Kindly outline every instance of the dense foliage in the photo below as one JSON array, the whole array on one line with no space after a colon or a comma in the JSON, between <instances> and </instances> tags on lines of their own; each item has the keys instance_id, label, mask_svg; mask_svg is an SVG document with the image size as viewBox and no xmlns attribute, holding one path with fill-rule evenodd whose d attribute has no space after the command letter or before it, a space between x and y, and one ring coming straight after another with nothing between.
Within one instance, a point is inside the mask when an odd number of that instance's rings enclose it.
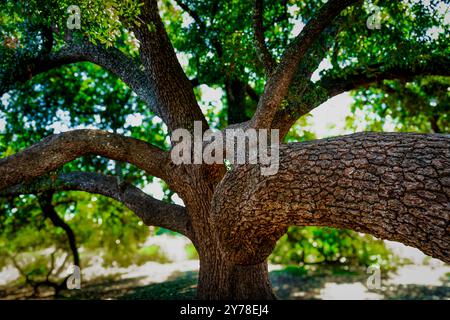
<instances>
[{"instance_id":1,"label":"dense foliage","mask_svg":"<svg viewBox=\"0 0 450 320\"><path fill-rule=\"evenodd\" d=\"M322 227L291 227L287 233L280 239L274 251L271 256L271 261L278 264L293 265L302 266L316 264L328 264L355 267L361 266L366 267L376 265L384 269L390 268L393 261L390 252L385 247L383 241L374 239L371 235L361 235L353 231Z\"/></svg>"},{"instance_id":2,"label":"dense foliage","mask_svg":"<svg viewBox=\"0 0 450 320\"><path fill-rule=\"evenodd\" d=\"M410 82L402 82L397 80L385 81L375 86L359 90L354 93L355 101L352 109L355 114L359 109L369 116L367 119L370 125L367 129L377 130L381 130L388 120L392 122L396 130L401 131L424 132L446 133L450 132L450 79L446 77L431 76L418 78Z\"/></svg>"},{"instance_id":3,"label":"dense foliage","mask_svg":"<svg viewBox=\"0 0 450 320\"><path fill-rule=\"evenodd\" d=\"M6 157L51 134L76 128L97 128L143 139L163 148L168 148L167 129L124 83L103 69L90 63L76 63L36 76L24 84L15 85L2 97L0 107L0 157ZM342 16L309 51L309 65L301 65L302 75L316 76L313 82L306 84L298 80L303 92L290 92L286 108L301 108L306 104L317 105L326 100L322 86L329 82L348 77L356 70L368 70L382 64L386 70L411 65L418 69L433 57L450 55L448 5L443 1L379 1L362 2L345 10ZM258 99L264 88L265 73L255 54L251 11L253 7L252 1L163 0L158 4L171 39L187 75L191 78L198 99L213 127L222 128L233 122L247 120L254 112ZM38 59L66 42L89 41L115 47L136 59L140 45L130 30L132 26L147 23L138 18L141 5L139 1L89 0L50 0L46 1L2 1L0 8L0 77L7 85L13 67L21 66L25 60ZM154 249L139 248L150 232L129 210L112 200L79 192L61 192L53 195L52 202L58 214L74 231L78 247L92 252L98 249L106 264L118 263L125 265L157 255ZM449 81L448 77L419 77L414 79L380 81L355 92L354 111L362 110L372 129L381 130L386 119L394 119L397 131L448 132L450 124L450 100ZM34 278L45 277L53 268L53 258L71 255L66 233L52 224L42 212L37 195L0 199L0 268L12 262L22 264L23 274ZM280 241L271 258L273 262L287 264L315 263L386 264L389 254L380 242L353 232L328 228L309 227L291 229ZM279 60L286 45L321 6L323 1L267 1L263 17L268 47L275 60ZM135 167L98 157L83 157L64 166L60 172L83 171L99 172L132 182L142 188L153 181ZM303 141L315 138L313 133L301 131L309 119L305 116L299 120L286 137L286 141ZM81 11L81 30L67 30L68 5L78 5ZM381 30L372 30L364 27L375 6L381 7ZM204 101L205 91L212 88L220 90L220 101ZM229 112L237 104L242 104L239 115ZM163 184L167 202L174 194ZM82 264L88 256L81 254ZM155 27L148 23L148 31Z\"/></svg>"}]
</instances>

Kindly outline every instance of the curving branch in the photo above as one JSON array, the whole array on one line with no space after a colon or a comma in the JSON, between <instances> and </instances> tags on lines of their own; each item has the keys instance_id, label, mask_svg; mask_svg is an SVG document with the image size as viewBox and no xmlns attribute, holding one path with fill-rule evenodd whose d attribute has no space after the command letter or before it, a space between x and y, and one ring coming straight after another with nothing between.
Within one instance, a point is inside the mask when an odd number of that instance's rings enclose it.
<instances>
[{"instance_id":1,"label":"curving branch","mask_svg":"<svg viewBox=\"0 0 450 320\"><path fill-rule=\"evenodd\" d=\"M317 84L327 90L329 97L332 97L341 93L355 89L385 80L391 80L396 79L408 81L418 76L434 75L443 76L450 76L450 58L446 57L436 57L423 61L418 61L414 64L398 66L399 65L392 66L374 65L366 67L362 70L355 69L354 67L346 67L339 73L345 76L324 75Z\"/></svg>"},{"instance_id":2,"label":"curving branch","mask_svg":"<svg viewBox=\"0 0 450 320\"><path fill-rule=\"evenodd\" d=\"M155 199L129 183L117 183L116 177L106 176L97 173L77 172L59 174L57 177L41 177L28 183L22 183L0 191L0 196L17 196L23 194L45 194L46 192L67 191L83 191L106 196L116 200L124 204L138 216L147 225L159 226L182 234L192 239L191 223L184 207L168 203Z\"/></svg>"},{"instance_id":3,"label":"curving branch","mask_svg":"<svg viewBox=\"0 0 450 320\"><path fill-rule=\"evenodd\" d=\"M165 179L170 179L167 175L170 158L168 153L143 141L128 137L103 131L97 130L83 129L85 130L76 130L50 136L22 151L8 157L0 159L0 190L19 183L28 182L53 170L73 160L82 156L91 154L103 156L111 159L130 163L146 171L151 175Z\"/></svg>"},{"instance_id":4,"label":"curving branch","mask_svg":"<svg viewBox=\"0 0 450 320\"><path fill-rule=\"evenodd\" d=\"M202 30L200 31L204 31L206 28L206 26L203 21L197 13L197 12L191 9L186 3L181 0L175 0L175 2L180 8L191 16L191 17L199 27Z\"/></svg>"},{"instance_id":5,"label":"curving branch","mask_svg":"<svg viewBox=\"0 0 450 320\"><path fill-rule=\"evenodd\" d=\"M140 55L142 63L145 68L145 73L149 82L149 89L155 100L155 104L158 105L160 116L167 125L170 131L181 128L193 131L194 121L202 121L204 130L208 130L208 125L204 116L196 100L191 83L184 72L178 60L158 11L157 0L144 0L139 18L142 23L138 26L136 25L133 30L140 43Z\"/></svg>"},{"instance_id":6,"label":"curving branch","mask_svg":"<svg viewBox=\"0 0 450 320\"><path fill-rule=\"evenodd\" d=\"M294 98L303 94L307 94L317 97L314 103L293 99L287 98L288 105L277 112L272 123L272 127L279 128L282 136L286 134L298 118L305 115L321 104L332 97L347 91L376 84L380 85L383 80L392 80L396 79L404 81L409 81L418 76L435 75L446 76L450 76L450 59L446 57L435 57L425 61L417 61L409 65L399 66L387 66L379 64L369 66L359 70L352 67L347 67L339 71L339 75L325 74L317 83L313 83L309 80L294 87L295 83L290 88L294 93ZM439 129L435 126L435 132L438 133Z\"/></svg>"},{"instance_id":7,"label":"curving branch","mask_svg":"<svg viewBox=\"0 0 450 320\"><path fill-rule=\"evenodd\" d=\"M397 241L417 248L429 255L450 263L450 136L436 134L388 133L361 133L341 137L286 145L280 147L280 167L278 173L272 176L261 176L258 167L250 166L229 172L220 184L214 197L213 210L216 224L223 225L220 242L237 263L247 264L267 257L278 239L290 225L306 225L326 226L349 229L374 235L379 238ZM256 246L248 240L259 239ZM233 206L228 202L232 198Z\"/></svg>"},{"instance_id":8,"label":"curving branch","mask_svg":"<svg viewBox=\"0 0 450 320\"><path fill-rule=\"evenodd\" d=\"M276 62L274 58L268 49L265 42L263 16L264 9L263 8L263 4L264 0L255 0L254 6L253 23L254 34L255 42L255 46L257 53L258 58L264 67L266 71L267 75L270 75L276 66Z\"/></svg>"},{"instance_id":9,"label":"curving branch","mask_svg":"<svg viewBox=\"0 0 450 320\"><path fill-rule=\"evenodd\" d=\"M326 55L334 44L336 49L336 37L341 30L342 17L337 17L331 24L324 29L322 33L311 46L308 50L305 57L299 66L293 80L290 85L285 101L284 107L278 109L271 124L271 128L276 128L280 129L281 137L284 137L292 126L301 116L305 115L318 106L323 103L329 98L327 94L323 94L323 88L315 84L310 80L312 75L326 56ZM315 97L312 101L304 98L304 96Z\"/></svg>"},{"instance_id":10,"label":"curving branch","mask_svg":"<svg viewBox=\"0 0 450 320\"><path fill-rule=\"evenodd\" d=\"M150 84L140 64L131 57L116 48L107 48L102 45L95 45L89 42L85 41L79 43L69 42L56 52L50 52L39 56L33 59L18 57L16 62L10 65L10 68L1 71L0 78L0 95L13 88L15 83L24 83L36 75L68 64L80 62L91 62L103 67L118 77L128 85L156 114L160 116L159 109L156 99L149 89Z\"/></svg>"},{"instance_id":11,"label":"curving branch","mask_svg":"<svg viewBox=\"0 0 450 320\"><path fill-rule=\"evenodd\" d=\"M346 8L359 0L331 0L324 4L305 26L298 36L292 42L286 50L280 62L273 72L266 84L264 92L260 100L256 111L251 121L250 125L255 128L269 128L277 111L281 106L283 101L286 97L287 93L297 71L299 65L307 53L312 44L327 26Z\"/></svg>"},{"instance_id":12,"label":"curving branch","mask_svg":"<svg viewBox=\"0 0 450 320\"><path fill-rule=\"evenodd\" d=\"M52 202L54 193L53 189L43 193L38 196L38 201L42 211L45 217L50 219L50 220L54 226L63 229L66 235L72 255L74 265L80 266L80 259L75 234L72 228L58 215ZM49 281L49 277L54 268L51 268L46 280ZM52 262L53 265L53 259Z\"/></svg>"}]
</instances>

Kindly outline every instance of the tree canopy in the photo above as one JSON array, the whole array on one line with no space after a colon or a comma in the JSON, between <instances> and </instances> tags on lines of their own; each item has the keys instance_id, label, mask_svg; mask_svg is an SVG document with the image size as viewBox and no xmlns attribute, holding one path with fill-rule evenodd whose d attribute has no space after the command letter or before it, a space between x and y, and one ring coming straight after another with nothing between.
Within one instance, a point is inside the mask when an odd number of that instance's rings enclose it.
<instances>
[{"instance_id":1,"label":"tree canopy","mask_svg":"<svg viewBox=\"0 0 450 320\"><path fill-rule=\"evenodd\" d=\"M130 238L130 249L144 237L137 220L181 233L191 239L198 250L201 263L199 297L272 297L265 261L289 226L322 226L347 228L416 246L427 253L448 262L449 139L447 135L449 123L450 21L449 4L445 1L334 1L146 0L4 1L0 5L0 92L2 96L0 110L0 168L1 222L6 231L3 241L15 236L17 220L27 230L30 223L43 228L48 219L64 228L55 218L72 214L76 206L87 213L81 225L108 220L110 233L98 239ZM280 137L288 142L280 147L280 172L274 177L257 176L258 166L194 165L177 166L170 160L170 133L181 127L193 132L195 121L202 121L203 128L280 129ZM364 110L371 120L370 127L379 131L389 118L399 131L431 132L435 135L370 133L302 143L315 137L298 133L312 110L333 97L350 90L356 99L352 110ZM162 179L166 197L160 201L140 189L156 178ZM206 92L212 88L222 92L221 102L209 102ZM169 201L176 192L185 206ZM367 24L375 16L380 27ZM99 217L91 203L101 206ZM73 28L72 19L79 19L79 27ZM107 198L72 192L83 191ZM79 230L82 243L90 245ZM237 278L242 287L232 285ZM244 278L249 269L253 277ZM132 210L137 217L128 216Z\"/></svg>"}]
</instances>

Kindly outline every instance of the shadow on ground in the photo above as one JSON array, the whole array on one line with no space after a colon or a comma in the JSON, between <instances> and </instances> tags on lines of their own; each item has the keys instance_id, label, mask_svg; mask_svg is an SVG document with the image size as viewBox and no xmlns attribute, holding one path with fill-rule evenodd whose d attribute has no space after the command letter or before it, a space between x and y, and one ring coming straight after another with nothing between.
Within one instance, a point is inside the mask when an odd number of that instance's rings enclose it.
<instances>
[{"instance_id":1,"label":"shadow on ground","mask_svg":"<svg viewBox=\"0 0 450 320\"><path fill-rule=\"evenodd\" d=\"M195 297L198 277L198 273L193 271L187 272L176 272L166 281L162 283L158 283L136 288L131 292L117 298L127 300L138 300L142 299L149 300L193 300Z\"/></svg>"},{"instance_id":2,"label":"shadow on ground","mask_svg":"<svg viewBox=\"0 0 450 320\"><path fill-rule=\"evenodd\" d=\"M362 272L328 272L312 275L308 275L291 268L280 269L272 272L270 274L275 293L279 299L406 299L410 300L421 299L450 299L450 288L448 279L444 279L442 285L419 285L415 284L399 285L388 284L377 290L368 290L365 285L368 276ZM82 290L65 291L56 299L110 299L133 300L191 300L195 298L198 274L195 270L186 272L174 272L165 282L142 285L142 278L123 279L111 276L84 283ZM0 289L0 299L27 299L31 298L50 299L54 298L49 291L43 290L39 297L33 296L24 287L17 286Z\"/></svg>"},{"instance_id":3,"label":"shadow on ground","mask_svg":"<svg viewBox=\"0 0 450 320\"><path fill-rule=\"evenodd\" d=\"M353 272L349 272L315 275L314 276L301 274L296 273L289 269L272 271L270 275L274 290L279 299L384 299L405 299L409 300L422 299L450 299L450 289L447 281L441 286L417 285L391 285L383 287L378 290L369 290L364 286L368 277L364 274ZM197 272L185 272L183 273L174 273L168 281L135 288L123 295L116 298L120 299L140 299L161 300L194 299L196 290L197 276Z\"/></svg>"}]
</instances>

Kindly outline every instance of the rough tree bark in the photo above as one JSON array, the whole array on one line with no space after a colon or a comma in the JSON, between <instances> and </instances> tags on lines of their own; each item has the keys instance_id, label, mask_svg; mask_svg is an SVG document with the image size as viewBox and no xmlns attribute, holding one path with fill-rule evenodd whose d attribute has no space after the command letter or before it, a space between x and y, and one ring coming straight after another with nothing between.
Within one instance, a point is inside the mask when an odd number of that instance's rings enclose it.
<instances>
[{"instance_id":1,"label":"rough tree bark","mask_svg":"<svg viewBox=\"0 0 450 320\"><path fill-rule=\"evenodd\" d=\"M173 165L169 153L142 141L95 130L77 130L47 138L23 151L0 160L0 196L15 195L48 191L77 190L102 194L123 203L136 213L146 224L160 226L182 233L192 240L199 253L200 265L198 297L204 299L273 299L266 261L276 242L291 225L314 225L353 229L414 246L434 257L450 263L450 136L443 135L363 133L338 138L282 145L280 152L280 171L274 176L261 176L259 165L241 165L228 172L223 165ZM272 56L265 43L263 23L264 1L256 0L254 17L255 43L262 65L266 68L267 82L252 120L244 122L244 95L259 99L248 85L231 77L225 86L229 101L229 116L234 128L280 128L282 138L298 118L336 94L386 78L408 78L420 74L449 75L450 67L448 57L418 67L390 69L375 65L370 72L355 70L342 79L324 77L315 85L310 80L311 74L329 47L320 45L311 50L340 12L357 1L329 0L310 20L277 62ZM140 20L145 22L133 30L140 43L140 61L135 61L119 51L86 44L65 47L42 57L42 63L30 61L27 70L34 74L68 63L87 60L101 65L122 78L151 109L164 120L170 131L179 128L192 130L194 121L202 121L204 130L209 129L195 98L191 83L182 70L161 20L155 0L145 0ZM132 185L117 183L116 178L85 172L46 175L66 163L89 153L132 164L166 181L169 187L183 199L185 207L167 204L152 198ZM0 91L9 90L13 83L29 79L19 69L6 79L0 79ZM204 34L208 25L181 0L177 2L192 17ZM216 56L221 57L223 50L219 39L212 42ZM314 101L301 98L320 91ZM304 61L314 58L314 62Z\"/></svg>"},{"instance_id":2,"label":"rough tree bark","mask_svg":"<svg viewBox=\"0 0 450 320\"><path fill-rule=\"evenodd\" d=\"M449 232L450 210L449 200L450 196L450 140L448 136L438 135L385 133L361 133L347 136L304 143L283 145L280 151L280 168L278 174L271 176L261 176L256 167L245 167L227 174L216 189L212 209L216 224L222 226L220 240L227 252L228 259L243 264L258 263L270 253L276 241L289 225L323 225L356 230L374 235L380 238L398 241L419 248L426 253L445 261L450 261L450 236ZM261 239L258 245L254 239Z\"/></svg>"}]
</instances>

